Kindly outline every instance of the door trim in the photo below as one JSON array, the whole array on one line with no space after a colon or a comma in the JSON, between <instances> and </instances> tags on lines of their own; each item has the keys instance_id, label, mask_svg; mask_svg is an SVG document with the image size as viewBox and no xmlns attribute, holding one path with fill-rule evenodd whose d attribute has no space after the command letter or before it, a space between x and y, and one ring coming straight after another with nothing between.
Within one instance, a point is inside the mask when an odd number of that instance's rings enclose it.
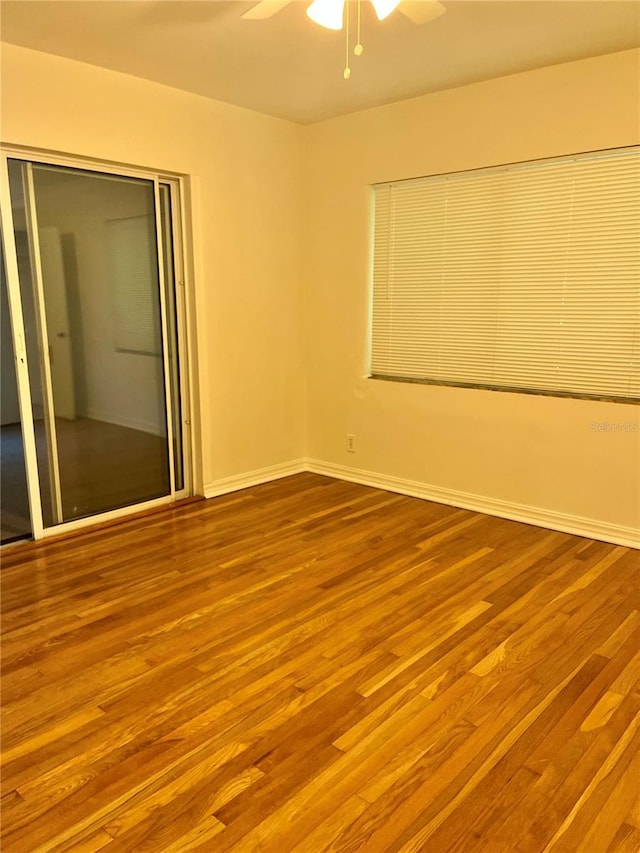
<instances>
[{"instance_id":1,"label":"door trim","mask_svg":"<svg viewBox=\"0 0 640 853\"><path fill-rule=\"evenodd\" d=\"M35 539L41 538L43 531L42 507L38 477L38 469L30 384L27 361L26 343L19 278L13 214L11 203L7 157L3 152L0 157L0 214L7 294L13 341L13 351L17 384L27 488L32 534Z\"/></svg>"},{"instance_id":2,"label":"door trim","mask_svg":"<svg viewBox=\"0 0 640 853\"><path fill-rule=\"evenodd\" d=\"M42 384L45 426L47 438L46 446L47 450L49 479L54 524L62 524L63 518L62 497L59 465L58 448L50 357L50 349L48 328L46 314L43 273L32 164L27 161L26 168L22 175L24 192L25 211L36 316L40 348L40 368L43 381Z\"/></svg>"}]
</instances>

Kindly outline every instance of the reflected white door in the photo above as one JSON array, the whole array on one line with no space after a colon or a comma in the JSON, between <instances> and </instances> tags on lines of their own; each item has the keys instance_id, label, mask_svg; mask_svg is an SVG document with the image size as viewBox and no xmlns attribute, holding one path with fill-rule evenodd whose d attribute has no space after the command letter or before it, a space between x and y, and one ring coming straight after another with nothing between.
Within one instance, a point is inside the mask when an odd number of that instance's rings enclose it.
<instances>
[{"instance_id":1,"label":"reflected white door","mask_svg":"<svg viewBox=\"0 0 640 853\"><path fill-rule=\"evenodd\" d=\"M57 229L49 227L39 229L41 263L47 303L46 317L50 366L55 416L73 420L76 416L76 408L73 355L67 292L60 236Z\"/></svg>"}]
</instances>

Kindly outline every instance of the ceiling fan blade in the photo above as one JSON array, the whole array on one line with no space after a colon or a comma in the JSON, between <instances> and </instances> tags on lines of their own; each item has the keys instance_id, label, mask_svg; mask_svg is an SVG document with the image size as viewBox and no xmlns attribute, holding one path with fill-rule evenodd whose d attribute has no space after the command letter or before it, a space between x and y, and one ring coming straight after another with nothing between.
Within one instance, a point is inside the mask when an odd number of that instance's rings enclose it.
<instances>
[{"instance_id":1,"label":"ceiling fan blade","mask_svg":"<svg viewBox=\"0 0 640 853\"><path fill-rule=\"evenodd\" d=\"M292 2L292 0L262 0L242 15L241 18L252 20L262 20L270 17Z\"/></svg>"},{"instance_id":2,"label":"ceiling fan blade","mask_svg":"<svg viewBox=\"0 0 640 853\"><path fill-rule=\"evenodd\" d=\"M446 8L437 0L402 0L398 7L399 11L416 24L425 24L435 19L446 12Z\"/></svg>"}]
</instances>

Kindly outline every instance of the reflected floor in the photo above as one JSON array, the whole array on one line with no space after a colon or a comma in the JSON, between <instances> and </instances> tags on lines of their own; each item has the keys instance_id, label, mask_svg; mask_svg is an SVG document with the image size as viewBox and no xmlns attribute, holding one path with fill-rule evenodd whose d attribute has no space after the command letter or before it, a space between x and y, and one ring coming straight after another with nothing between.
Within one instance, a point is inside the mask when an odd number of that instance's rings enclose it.
<instances>
[{"instance_id":1,"label":"reflected floor","mask_svg":"<svg viewBox=\"0 0 640 853\"><path fill-rule=\"evenodd\" d=\"M64 520L83 517L152 499L169 493L169 471L166 438L126 427L86 418L79 417L73 420L56 418L56 426ZM28 520L26 486L21 493L18 486L24 471L19 424L2 428L2 516L12 517L22 512ZM40 458L46 458L45 436L42 422L36 422L36 432ZM50 497L46 488L43 494L43 513L50 518ZM12 447L14 452L4 452Z\"/></svg>"},{"instance_id":2,"label":"reflected floor","mask_svg":"<svg viewBox=\"0 0 640 853\"><path fill-rule=\"evenodd\" d=\"M31 528L24 462L22 435L20 424L2 426L0 434L0 542L5 543L31 534Z\"/></svg>"}]
</instances>

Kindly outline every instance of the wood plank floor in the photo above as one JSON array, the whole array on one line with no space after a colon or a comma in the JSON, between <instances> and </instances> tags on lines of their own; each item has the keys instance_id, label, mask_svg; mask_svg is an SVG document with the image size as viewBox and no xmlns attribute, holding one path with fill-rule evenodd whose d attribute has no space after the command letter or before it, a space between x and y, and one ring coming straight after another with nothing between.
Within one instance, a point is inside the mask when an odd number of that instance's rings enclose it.
<instances>
[{"instance_id":1,"label":"wood plank floor","mask_svg":"<svg viewBox=\"0 0 640 853\"><path fill-rule=\"evenodd\" d=\"M640 851L640 554L636 551L312 475L304 474L206 502L199 502L67 540L14 548L2 554L3 737L2 852L67 851L396 851L528 853L539 851Z\"/></svg>"}]
</instances>

